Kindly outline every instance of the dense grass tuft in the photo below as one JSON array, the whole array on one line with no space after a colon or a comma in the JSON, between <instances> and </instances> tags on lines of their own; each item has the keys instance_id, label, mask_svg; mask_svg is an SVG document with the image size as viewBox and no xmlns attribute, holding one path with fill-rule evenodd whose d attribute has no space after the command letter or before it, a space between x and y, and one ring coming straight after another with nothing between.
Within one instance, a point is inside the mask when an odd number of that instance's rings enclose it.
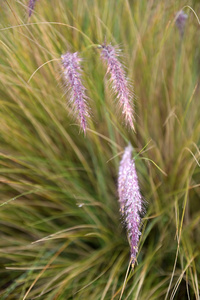
<instances>
[{"instance_id":1,"label":"dense grass tuft","mask_svg":"<svg viewBox=\"0 0 200 300\"><path fill-rule=\"evenodd\" d=\"M200 124L199 120L200 106L200 78L199 25L195 12L199 16L200 4L196 1L189 1L193 11L188 7L183 8L185 1L119 0L113 1L99 0L95 1L85 0L44 0L38 1L30 19L28 15L28 1L11 0L0 3L0 107L1 129L0 140L1 192L0 215L1 230L0 249L0 299L42 299L46 300L89 299L142 299L199 299L200 253L200 183ZM146 202L146 209L137 259L138 263L132 271L130 265L130 249L127 237L120 218L117 190L117 180L119 164L123 150L130 140L135 150L135 160L141 192ZM98 45L104 42L106 36L106 42L119 46L124 54L122 58L127 76L134 84L135 99L134 104L136 133L126 127L119 113L115 112L116 96L112 93L105 77L105 68L100 60ZM83 59L83 80L88 92L92 114L86 136L79 132L79 124L73 118L71 108L67 103L68 94L64 95L60 56L67 51L74 52L78 51ZM175 22L176 13L182 9L188 15L182 39Z\"/></svg>"}]
</instances>

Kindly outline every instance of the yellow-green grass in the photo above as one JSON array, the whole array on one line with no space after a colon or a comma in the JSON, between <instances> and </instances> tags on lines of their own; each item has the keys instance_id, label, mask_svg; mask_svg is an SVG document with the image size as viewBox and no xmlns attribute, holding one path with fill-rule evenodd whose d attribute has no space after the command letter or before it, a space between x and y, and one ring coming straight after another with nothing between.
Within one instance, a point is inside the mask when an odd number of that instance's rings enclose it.
<instances>
[{"instance_id":1,"label":"yellow-green grass","mask_svg":"<svg viewBox=\"0 0 200 300\"><path fill-rule=\"evenodd\" d=\"M200 255L200 192L199 183L200 89L199 85L200 51L199 23L198 18L200 7L199 1L93 0L37 0L33 16L28 20L27 1L4 0L0 5L0 145L1 182L0 229L0 295L1 299L60 299L100 299L199 299ZM133 145L141 191L146 209L136 265L132 271L130 264L130 251L126 233L120 218L117 190L117 181L119 162L124 148L130 140ZM120 45L127 74L134 85L135 98L134 103L136 133L126 127L117 108L117 101L107 81L97 45L103 43L105 39L115 45ZM67 51L78 51L83 59L83 77L89 99L92 115L86 137L79 130L79 125L71 113L68 96L65 92L60 56ZM188 15L183 41L175 25L175 13L183 8Z\"/></svg>"}]
</instances>

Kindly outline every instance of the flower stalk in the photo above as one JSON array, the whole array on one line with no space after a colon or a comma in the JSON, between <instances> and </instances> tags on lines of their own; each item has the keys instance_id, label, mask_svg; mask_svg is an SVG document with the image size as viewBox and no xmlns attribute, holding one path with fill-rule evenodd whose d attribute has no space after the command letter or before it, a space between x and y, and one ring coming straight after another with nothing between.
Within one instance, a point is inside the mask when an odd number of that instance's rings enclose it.
<instances>
[{"instance_id":1,"label":"flower stalk","mask_svg":"<svg viewBox=\"0 0 200 300\"><path fill-rule=\"evenodd\" d=\"M181 10L176 14L175 23L179 31L180 37L183 38L185 28L187 17L188 19L188 15L186 14Z\"/></svg>"},{"instance_id":2,"label":"flower stalk","mask_svg":"<svg viewBox=\"0 0 200 300\"><path fill-rule=\"evenodd\" d=\"M69 89L70 93L70 101L72 105L74 112L77 116L77 120L78 120L80 124L80 128L84 131L84 134L86 134L87 123L86 119L89 115L88 109L86 101L88 98L85 92L86 88L83 86L81 76L82 69L80 63L82 60L79 56L77 52L73 53L68 52L61 56L62 60L62 63L64 71L64 76L66 80L66 84Z\"/></svg>"},{"instance_id":3,"label":"flower stalk","mask_svg":"<svg viewBox=\"0 0 200 300\"><path fill-rule=\"evenodd\" d=\"M35 6L36 0L29 0L28 8L29 10L29 16L30 18L32 14Z\"/></svg>"},{"instance_id":4,"label":"flower stalk","mask_svg":"<svg viewBox=\"0 0 200 300\"><path fill-rule=\"evenodd\" d=\"M115 49L117 48L111 45L112 44L106 45L104 42L104 44L100 46L101 52L101 57L107 66L107 72L110 76L111 85L114 92L117 96L120 108L122 108L122 113L124 116L126 125L129 125L134 131L133 116L132 99L133 94L131 91L132 86L130 84L125 74L124 68L123 67L118 58L120 56L119 54L119 50Z\"/></svg>"},{"instance_id":5,"label":"flower stalk","mask_svg":"<svg viewBox=\"0 0 200 300\"><path fill-rule=\"evenodd\" d=\"M122 159L120 163L118 181L118 189L120 208L121 214L124 220L127 230L130 243L131 251L131 256L132 266L134 266L138 249L139 238L141 234L140 229L141 219L140 215L142 211L142 195L141 197L135 165L135 161L131 158L133 147L129 144L125 149Z\"/></svg>"}]
</instances>

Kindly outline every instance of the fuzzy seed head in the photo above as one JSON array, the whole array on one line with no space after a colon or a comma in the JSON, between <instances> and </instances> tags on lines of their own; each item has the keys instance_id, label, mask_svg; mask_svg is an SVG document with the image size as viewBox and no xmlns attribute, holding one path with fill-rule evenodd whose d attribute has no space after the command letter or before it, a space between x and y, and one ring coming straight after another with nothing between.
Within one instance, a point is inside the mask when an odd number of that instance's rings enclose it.
<instances>
[{"instance_id":1,"label":"fuzzy seed head","mask_svg":"<svg viewBox=\"0 0 200 300\"><path fill-rule=\"evenodd\" d=\"M29 7L29 16L30 18L32 14L35 6L36 0L29 0L28 9Z\"/></svg>"},{"instance_id":2,"label":"fuzzy seed head","mask_svg":"<svg viewBox=\"0 0 200 300\"><path fill-rule=\"evenodd\" d=\"M140 215L142 211L142 198L140 192L134 159L131 158L132 154L132 146L128 145L125 149L122 159L120 163L118 181L118 189L120 208L121 213L126 225L127 230L130 243L131 251L131 255L132 265L136 261L136 257L138 250L139 236L140 238L141 233L139 229L140 227L141 219Z\"/></svg>"},{"instance_id":3,"label":"fuzzy seed head","mask_svg":"<svg viewBox=\"0 0 200 300\"><path fill-rule=\"evenodd\" d=\"M131 87L125 74L124 68L123 67L119 60L119 50L117 51L116 47L114 47L110 44L108 45L104 44L100 46L101 50L101 57L107 66L107 72L110 76L111 85L114 92L117 96L118 102L124 116L126 125L129 125L134 130L133 117L132 98L132 94L130 88Z\"/></svg>"},{"instance_id":4,"label":"fuzzy seed head","mask_svg":"<svg viewBox=\"0 0 200 300\"><path fill-rule=\"evenodd\" d=\"M69 89L70 93L70 101L74 110L74 112L77 116L77 120L78 120L80 124L80 128L86 133L87 124L86 119L89 115L87 104L86 102L88 98L86 95L85 90L86 90L82 83L81 76L82 69L80 64L82 60L79 56L77 52L73 53L68 52L61 56L64 73L64 76L66 80L66 84Z\"/></svg>"},{"instance_id":5,"label":"fuzzy seed head","mask_svg":"<svg viewBox=\"0 0 200 300\"><path fill-rule=\"evenodd\" d=\"M182 10L180 11L176 14L176 20L175 22L180 34L181 38L183 37L185 27L187 18L189 17L187 16L189 15L185 14Z\"/></svg>"}]
</instances>

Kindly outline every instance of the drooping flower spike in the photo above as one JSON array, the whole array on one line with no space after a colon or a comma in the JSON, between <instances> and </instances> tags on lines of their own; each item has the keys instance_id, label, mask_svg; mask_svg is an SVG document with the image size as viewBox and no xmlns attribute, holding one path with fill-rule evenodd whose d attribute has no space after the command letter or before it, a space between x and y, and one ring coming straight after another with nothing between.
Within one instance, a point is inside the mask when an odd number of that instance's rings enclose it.
<instances>
[{"instance_id":1,"label":"drooping flower spike","mask_svg":"<svg viewBox=\"0 0 200 300\"><path fill-rule=\"evenodd\" d=\"M29 0L28 8L29 10L29 16L30 18L32 14L35 6L36 0Z\"/></svg>"},{"instance_id":2,"label":"drooping flower spike","mask_svg":"<svg viewBox=\"0 0 200 300\"><path fill-rule=\"evenodd\" d=\"M118 191L120 207L121 214L124 220L126 226L129 239L130 242L132 266L134 266L138 249L139 238L141 234L140 229L141 219L140 215L142 212L142 198L139 187L137 174L136 171L134 159L132 157L132 151L133 149L131 145L128 145L125 149L122 159L120 163L118 181Z\"/></svg>"},{"instance_id":3,"label":"drooping flower spike","mask_svg":"<svg viewBox=\"0 0 200 300\"><path fill-rule=\"evenodd\" d=\"M183 38L184 32L186 21L188 17L187 13L186 15L181 9L176 15L175 20L176 25L179 31L180 37Z\"/></svg>"},{"instance_id":4,"label":"drooping flower spike","mask_svg":"<svg viewBox=\"0 0 200 300\"><path fill-rule=\"evenodd\" d=\"M108 45L104 44L98 47L101 49L101 57L107 66L107 72L110 76L111 85L114 92L117 96L120 108L122 108L122 113L124 116L126 125L129 125L133 130L134 128L133 120L134 121L132 102L133 98L132 96L133 94L131 91L131 86L125 74L124 68L123 67L118 58L119 58L119 50L115 47L110 44Z\"/></svg>"},{"instance_id":5,"label":"drooping flower spike","mask_svg":"<svg viewBox=\"0 0 200 300\"><path fill-rule=\"evenodd\" d=\"M80 128L86 133L87 123L86 119L89 115L87 104L86 102L88 98L85 92L86 88L84 87L82 83L81 76L82 69L80 63L82 59L79 56L77 52L73 53L68 52L61 56L64 73L64 76L66 80L66 84L69 89L70 93L69 98L73 108L74 112L77 117L77 119L80 124Z\"/></svg>"}]
</instances>

